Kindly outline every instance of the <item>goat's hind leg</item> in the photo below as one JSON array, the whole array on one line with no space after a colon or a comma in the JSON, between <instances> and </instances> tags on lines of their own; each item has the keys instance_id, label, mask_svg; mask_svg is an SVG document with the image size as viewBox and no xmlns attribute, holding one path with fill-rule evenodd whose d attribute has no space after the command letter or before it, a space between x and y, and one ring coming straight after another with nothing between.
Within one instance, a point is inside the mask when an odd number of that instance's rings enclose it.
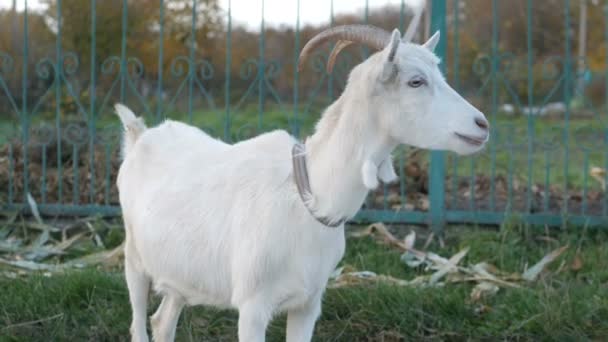
<instances>
[{"instance_id":1,"label":"goat's hind leg","mask_svg":"<svg viewBox=\"0 0 608 342\"><path fill-rule=\"evenodd\" d=\"M169 293L164 295L161 303L157 310L151 318L151 322L153 339L155 341L169 342L174 340L177 323L181 312L185 303L181 297L181 296L171 293Z\"/></svg>"},{"instance_id":2,"label":"goat's hind leg","mask_svg":"<svg viewBox=\"0 0 608 342\"><path fill-rule=\"evenodd\" d=\"M148 342L148 337L146 329L147 305L150 283L149 277L143 272L137 259L137 256L130 253L128 241L125 247L125 274L132 311L132 321L130 329L131 335L131 341L136 342Z\"/></svg>"}]
</instances>

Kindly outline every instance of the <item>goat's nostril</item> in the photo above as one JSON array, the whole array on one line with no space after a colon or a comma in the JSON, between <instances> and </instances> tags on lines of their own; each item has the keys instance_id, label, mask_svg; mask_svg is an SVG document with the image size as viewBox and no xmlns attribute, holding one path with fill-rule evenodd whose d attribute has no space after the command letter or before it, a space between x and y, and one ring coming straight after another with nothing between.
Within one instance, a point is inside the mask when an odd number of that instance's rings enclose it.
<instances>
[{"instance_id":1,"label":"goat's nostril","mask_svg":"<svg viewBox=\"0 0 608 342\"><path fill-rule=\"evenodd\" d=\"M486 130L489 128L489 124L487 120L483 118L475 118L475 122L477 125L479 127L485 130Z\"/></svg>"}]
</instances>

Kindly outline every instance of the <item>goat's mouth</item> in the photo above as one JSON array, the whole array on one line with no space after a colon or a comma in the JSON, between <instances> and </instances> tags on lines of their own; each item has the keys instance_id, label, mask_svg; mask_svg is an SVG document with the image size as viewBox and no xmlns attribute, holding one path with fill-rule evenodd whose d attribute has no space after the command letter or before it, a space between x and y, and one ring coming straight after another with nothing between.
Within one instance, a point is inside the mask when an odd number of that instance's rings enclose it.
<instances>
[{"instance_id":1,"label":"goat's mouth","mask_svg":"<svg viewBox=\"0 0 608 342\"><path fill-rule=\"evenodd\" d=\"M461 134L457 132L453 133L460 139L465 142L471 145L476 146L481 146L485 143L487 139L487 135L479 137L480 136L473 136Z\"/></svg>"}]
</instances>

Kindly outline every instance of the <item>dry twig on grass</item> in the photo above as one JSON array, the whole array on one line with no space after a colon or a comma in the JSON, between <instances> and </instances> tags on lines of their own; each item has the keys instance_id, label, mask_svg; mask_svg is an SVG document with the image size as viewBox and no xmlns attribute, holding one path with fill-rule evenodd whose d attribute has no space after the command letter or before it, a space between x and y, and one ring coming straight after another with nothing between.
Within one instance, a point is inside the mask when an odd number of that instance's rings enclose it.
<instances>
[{"instance_id":1,"label":"dry twig on grass","mask_svg":"<svg viewBox=\"0 0 608 342\"><path fill-rule=\"evenodd\" d=\"M447 283L468 282L476 283L471 293L471 300L477 301L497 293L501 287L519 288L522 281L530 282L536 280L541 272L552 262L558 258L569 246L564 246L552 251L531 267L520 274L515 272L510 274L501 271L494 266L484 262L480 262L472 265L464 266L460 264L469 251L468 246L449 258L444 258L437 254L414 249L416 236L413 231L405 237L403 241L398 239L381 223L375 223L360 231L349 235L353 237L372 237L378 242L396 249L403 253L401 259L407 267L416 268L421 267L427 271L434 271L430 274L419 276L411 280L399 279L376 274L368 271L357 271L351 270L346 272L342 269L332 277L333 281L332 286L337 287L362 284L368 282L382 282L402 286L410 286L429 287L443 286Z\"/></svg>"}]
</instances>

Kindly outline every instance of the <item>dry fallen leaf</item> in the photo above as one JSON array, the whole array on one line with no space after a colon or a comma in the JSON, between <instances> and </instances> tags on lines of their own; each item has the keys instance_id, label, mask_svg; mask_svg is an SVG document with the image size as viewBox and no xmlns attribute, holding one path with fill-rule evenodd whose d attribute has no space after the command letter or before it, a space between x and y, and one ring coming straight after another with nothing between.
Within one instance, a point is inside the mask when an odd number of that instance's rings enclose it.
<instances>
[{"instance_id":1,"label":"dry fallen leaf","mask_svg":"<svg viewBox=\"0 0 608 342\"><path fill-rule=\"evenodd\" d=\"M342 273L335 278L333 282L328 286L331 288L336 288L348 286L358 285L377 282L394 285L401 286L406 286L414 284L406 280L395 278L390 276L382 275L377 275L376 273L369 271L360 271L356 272Z\"/></svg>"},{"instance_id":2,"label":"dry fallen leaf","mask_svg":"<svg viewBox=\"0 0 608 342\"><path fill-rule=\"evenodd\" d=\"M113 266L119 264L122 259L124 255L124 241L122 244L111 250L107 250L100 252L87 255L80 258L71 260L61 265L64 265L62 266L81 267L96 265L100 264L106 266Z\"/></svg>"},{"instance_id":3,"label":"dry fallen leaf","mask_svg":"<svg viewBox=\"0 0 608 342\"><path fill-rule=\"evenodd\" d=\"M416 239L416 235L415 231L411 231L404 239L404 246L408 249L410 249L414 247L415 241Z\"/></svg>"},{"instance_id":4,"label":"dry fallen leaf","mask_svg":"<svg viewBox=\"0 0 608 342\"><path fill-rule=\"evenodd\" d=\"M0 258L0 263L12 266L18 268L24 269L32 271L58 271L63 270L61 266L49 264L37 263L33 261L23 260L6 260Z\"/></svg>"},{"instance_id":5,"label":"dry fallen leaf","mask_svg":"<svg viewBox=\"0 0 608 342\"><path fill-rule=\"evenodd\" d=\"M544 270L547 265L553 261L563 253L569 246L564 246L557 249L544 256L539 262L530 268L525 271L522 275L523 280L532 281L536 280L539 274Z\"/></svg>"},{"instance_id":6,"label":"dry fallen leaf","mask_svg":"<svg viewBox=\"0 0 608 342\"><path fill-rule=\"evenodd\" d=\"M481 304L474 308L474 310L475 314L479 315L487 313L491 311L493 309L487 305Z\"/></svg>"},{"instance_id":7,"label":"dry fallen leaf","mask_svg":"<svg viewBox=\"0 0 608 342\"><path fill-rule=\"evenodd\" d=\"M383 223L375 223L368 226L368 227L361 231L353 233L349 236L354 237L359 237L372 236L377 238L377 239L381 238L381 242L389 246L397 248L403 252L408 251L420 257L424 257L425 253L416 250L407 246L406 243L401 241L391 234Z\"/></svg>"},{"instance_id":8,"label":"dry fallen leaf","mask_svg":"<svg viewBox=\"0 0 608 342\"><path fill-rule=\"evenodd\" d=\"M601 186L604 191L606 190L606 170L602 168L598 167L591 167L589 173L595 180L599 182Z\"/></svg>"},{"instance_id":9,"label":"dry fallen leaf","mask_svg":"<svg viewBox=\"0 0 608 342\"><path fill-rule=\"evenodd\" d=\"M575 255L570 267L572 271L579 271L583 266L583 261L579 253L578 253Z\"/></svg>"},{"instance_id":10,"label":"dry fallen leaf","mask_svg":"<svg viewBox=\"0 0 608 342\"><path fill-rule=\"evenodd\" d=\"M86 235L86 233L85 232L81 232L77 234L76 234L70 238L67 239L61 242L54 246L54 248L58 250L63 251L67 249L71 246L77 241Z\"/></svg>"},{"instance_id":11,"label":"dry fallen leaf","mask_svg":"<svg viewBox=\"0 0 608 342\"><path fill-rule=\"evenodd\" d=\"M472 268L463 269L465 272L469 272L473 275L473 279L477 281L488 281L503 286L518 288L520 287L518 284L501 279L494 275L488 272L488 264L484 262L473 265Z\"/></svg>"},{"instance_id":12,"label":"dry fallen leaf","mask_svg":"<svg viewBox=\"0 0 608 342\"><path fill-rule=\"evenodd\" d=\"M421 197L417 202L417 208L423 211L428 211L430 206L430 202L428 198L426 197Z\"/></svg>"},{"instance_id":13,"label":"dry fallen leaf","mask_svg":"<svg viewBox=\"0 0 608 342\"><path fill-rule=\"evenodd\" d=\"M479 283L473 288L470 296L472 301L478 301L482 299L482 298L486 298L495 294L499 291L499 287L493 283L486 281L484 281Z\"/></svg>"},{"instance_id":14,"label":"dry fallen leaf","mask_svg":"<svg viewBox=\"0 0 608 342\"><path fill-rule=\"evenodd\" d=\"M43 221L40 215L36 201L34 199L30 193L29 194L28 192L27 197L28 204L31 210L34 217L39 224L43 224Z\"/></svg>"},{"instance_id":15,"label":"dry fallen leaf","mask_svg":"<svg viewBox=\"0 0 608 342\"><path fill-rule=\"evenodd\" d=\"M432 274L419 276L410 281L388 277L369 272L357 272L338 269L332 276L336 287L346 286L372 280L400 285L415 286L442 286L447 283L470 282L477 283L470 296L474 301L496 293L502 287L521 288L520 282L524 280L531 281L537 278L544 268L566 250L567 246L555 250L544 257L537 263L522 274L504 272L494 265L484 262L480 262L473 265L459 265L469 251L468 247L455 254L448 259L432 252L424 252L414 249L416 234L412 231L401 241L390 233L383 223L375 223L363 230L351 235L356 237L369 236L386 245L396 248L403 252L400 260L410 267L417 267L422 266L423 271L433 271ZM575 260L570 268L582 267L582 260Z\"/></svg>"},{"instance_id":16,"label":"dry fallen leaf","mask_svg":"<svg viewBox=\"0 0 608 342\"><path fill-rule=\"evenodd\" d=\"M449 272L456 271L456 266L464 257L468 252L470 248L467 247L451 257L448 261L448 263L444 265L437 271L432 275L429 281L430 285L436 284L443 276Z\"/></svg>"},{"instance_id":17,"label":"dry fallen leaf","mask_svg":"<svg viewBox=\"0 0 608 342\"><path fill-rule=\"evenodd\" d=\"M412 268L415 268L426 262L426 258L421 258L408 251L406 251L406 252L402 254L400 260L408 266Z\"/></svg>"}]
</instances>

